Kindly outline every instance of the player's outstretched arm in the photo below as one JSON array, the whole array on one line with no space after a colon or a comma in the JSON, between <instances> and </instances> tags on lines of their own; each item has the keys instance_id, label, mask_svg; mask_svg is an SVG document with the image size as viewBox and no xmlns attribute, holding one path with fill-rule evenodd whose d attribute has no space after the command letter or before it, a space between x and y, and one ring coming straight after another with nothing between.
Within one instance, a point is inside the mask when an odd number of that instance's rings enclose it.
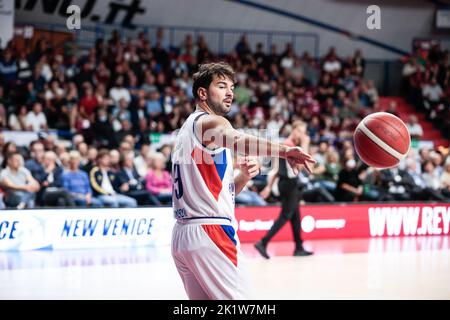
<instances>
[{"instance_id":1,"label":"player's outstretched arm","mask_svg":"<svg viewBox=\"0 0 450 320\"><path fill-rule=\"evenodd\" d=\"M215 115L208 115L201 117L197 124L196 131L203 144L212 149L219 147L224 147L232 149L237 153L243 155L285 158L288 162L296 175L304 167L308 172L312 172L311 166L317 162L299 147L289 147L278 143L274 143L268 140L244 133L234 129L226 118Z\"/></svg>"}]
</instances>

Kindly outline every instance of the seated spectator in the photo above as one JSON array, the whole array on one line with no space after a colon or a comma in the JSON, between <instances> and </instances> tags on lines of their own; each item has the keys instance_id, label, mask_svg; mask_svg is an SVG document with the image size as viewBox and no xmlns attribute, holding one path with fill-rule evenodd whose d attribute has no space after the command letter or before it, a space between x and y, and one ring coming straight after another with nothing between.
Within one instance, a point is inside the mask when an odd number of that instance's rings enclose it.
<instances>
[{"instance_id":1,"label":"seated spectator","mask_svg":"<svg viewBox=\"0 0 450 320\"><path fill-rule=\"evenodd\" d=\"M300 181L300 187L302 194L303 200L310 202L334 202L335 200L334 196L325 188L322 185L319 181L315 181L313 175L309 176L304 172L300 172L298 177Z\"/></svg>"},{"instance_id":2,"label":"seated spectator","mask_svg":"<svg viewBox=\"0 0 450 320\"><path fill-rule=\"evenodd\" d=\"M99 103L95 95L94 94L92 87L89 83L85 83L83 86L85 92L83 97L81 98L79 106L79 116L82 118L78 121L89 121L89 123L92 123L94 119L95 109L98 107Z\"/></svg>"},{"instance_id":3,"label":"seated spectator","mask_svg":"<svg viewBox=\"0 0 450 320\"><path fill-rule=\"evenodd\" d=\"M435 166L433 162L430 160L426 161L422 164L422 175L424 180L427 187L437 191L440 189L440 177L438 171Z\"/></svg>"},{"instance_id":4,"label":"seated spectator","mask_svg":"<svg viewBox=\"0 0 450 320\"><path fill-rule=\"evenodd\" d=\"M98 198L93 197L93 193L90 184L88 174L79 168L81 159L80 155L78 151L71 151L69 155L69 169L62 174L61 179L63 187L69 192L73 199L76 205L84 207L88 206L93 207L102 207L102 203Z\"/></svg>"},{"instance_id":5,"label":"seated spectator","mask_svg":"<svg viewBox=\"0 0 450 320\"><path fill-rule=\"evenodd\" d=\"M0 78L5 88L5 92L8 93L10 89L16 81L18 68L14 57L10 49L5 49L2 53L4 54L0 58Z\"/></svg>"},{"instance_id":6,"label":"seated spectator","mask_svg":"<svg viewBox=\"0 0 450 320\"><path fill-rule=\"evenodd\" d=\"M407 124L407 127L410 133L412 139L420 140L423 134L423 130L422 127L418 121L418 119L416 115L410 115L409 120Z\"/></svg>"},{"instance_id":7,"label":"seated spectator","mask_svg":"<svg viewBox=\"0 0 450 320\"><path fill-rule=\"evenodd\" d=\"M129 90L124 87L124 80L122 76L120 76L116 79L115 86L110 89L110 97L113 101L115 105L118 105L119 101L123 98L127 103L131 102L131 96Z\"/></svg>"},{"instance_id":8,"label":"seated spectator","mask_svg":"<svg viewBox=\"0 0 450 320\"><path fill-rule=\"evenodd\" d=\"M411 195L407 191L406 187L405 174L404 170L400 170L398 166L393 168L387 169L381 171L382 184L384 188L393 199L399 201L406 201L410 199Z\"/></svg>"},{"instance_id":9,"label":"seated spectator","mask_svg":"<svg viewBox=\"0 0 450 320\"><path fill-rule=\"evenodd\" d=\"M333 193L336 188L336 184L339 177L339 173L341 169L341 166L339 162L339 155L337 151L331 150L326 155L325 170L323 174L323 181L322 185L329 191Z\"/></svg>"},{"instance_id":10,"label":"seated spectator","mask_svg":"<svg viewBox=\"0 0 450 320\"><path fill-rule=\"evenodd\" d=\"M90 172L90 182L94 192L94 195L101 201L104 206L111 207L137 207L137 200L119 193L119 187L117 184L118 180L116 174L110 170L110 156L108 150L100 150L97 156L97 166L93 167Z\"/></svg>"},{"instance_id":11,"label":"seated spectator","mask_svg":"<svg viewBox=\"0 0 450 320\"><path fill-rule=\"evenodd\" d=\"M146 179L146 189L158 198L158 200L164 203L171 203L172 197L172 181L171 177L169 173L165 168L165 158L163 154L159 153L155 153L152 160L151 168L147 174Z\"/></svg>"},{"instance_id":12,"label":"seated spectator","mask_svg":"<svg viewBox=\"0 0 450 320\"><path fill-rule=\"evenodd\" d=\"M34 208L35 204L35 194L40 190L39 184L32 176L29 170L23 166L23 159L21 155L17 153L9 153L6 157L6 167L0 174L0 182L6 193L5 196L5 204L9 207L15 207L19 209L28 208Z\"/></svg>"},{"instance_id":13,"label":"seated spectator","mask_svg":"<svg viewBox=\"0 0 450 320\"><path fill-rule=\"evenodd\" d=\"M448 157L444 165L444 171L440 179L440 187L442 191L443 196L448 200L450 200L450 157Z\"/></svg>"},{"instance_id":14,"label":"seated spectator","mask_svg":"<svg viewBox=\"0 0 450 320\"><path fill-rule=\"evenodd\" d=\"M28 113L25 119L25 122L27 130L34 131L34 132L47 131L48 129L47 123L47 119L44 113L42 108L42 104L39 102L37 102L33 104L33 110L29 112Z\"/></svg>"},{"instance_id":15,"label":"seated spectator","mask_svg":"<svg viewBox=\"0 0 450 320\"><path fill-rule=\"evenodd\" d=\"M16 115L16 113L11 113L8 120L8 125L11 130L16 131L26 131L27 129L26 123L26 119L28 111L27 107L25 105L21 105L23 106L20 106L18 111Z\"/></svg>"},{"instance_id":16,"label":"seated spectator","mask_svg":"<svg viewBox=\"0 0 450 320\"><path fill-rule=\"evenodd\" d=\"M358 197L363 194L363 183L358 175L358 171L356 168L356 161L353 159L348 159L345 163L344 168L340 171L338 180L335 195L337 201L349 202L356 201Z\"/></svg>"},{"instance_id":17,"label":"seated spectator","mask_svg":"<svg viewBox=\"0 0 450 320\"><path fill-rule=\"evenodd\" d=\"M70 194L67 190L63 188L63 184L61 178L63 173L63 169L56 165L57 155L52 151L47 151L44 155L43 163L46 176L45 180L41 184L41 190L43 190L42 201L43 205L48 206L71 207L76 205Z\"/></svg>"},{"instance_id":18,"label":"seated spectator","mask_svg":"<svg viewBox=\"0 0 450 320\"><path fill-rule=\"evenodd\" d=\"M437 81L435 77L433 77L430 82L425 84L422 89L422 93L424 100L424 106L428 113L430 119L435 119L436 117L437 106L442 102L443 96L443 91L441 85Z\"/></svg>"},{"instance_id":19,"label":"seated spectator","mask_svg":"<svg viewBox=\"0 0 450 320\"><path fill-rule=\"evenodd\" d=\"M40 141L36 140L30 143L30 158L25 162L25 166L30 172L34 179L38 182L40 186L40 190L36 197L37 203L40 204L42 203L43 191L43 184L47 176L43 165L44 161L44 155L45 151L44 146Z\"/></svg>"},{"instance_id":20,"label":"seated spectator","mask_svg":"<svg viewBox=\"0 0 450 320\"><path fill-rule=\"evenodd\" d=\"M406 161L406 168L403 177L402 177L407 191L411 196L410 200L427 200L425 201L434 200L445 200L444 196L437 191L427 186L426 179L425 181L424 176L417 171L417 162L412 158L408 158Z\"/></svg>"},{"instance_id":21,"label":"seated spectator","mask_svg":"<svg viewBox=\"0 0 450 320\"><path fill-rule=\"evenodd\" d=\"M140 177L138 173L133 164L134 154L131 150L121 155L120 164L120 169L117 174L118 183L120 192L128 196L137 200L139 205L161 205L160 201L152 194L147 190L145 188L144 179Z\"/></svg>"},{"instance_id":22,"label":"seated spectator","mask_svg":"<svg viewBox=\"0 0 450 320\"><path fill-rule=\"evenodd\" d=\"M10 153L14 153L18 152L18 149L16 145L13 141L8 141L3 145L2 152L2 159L1 168L5 168L6 166L6 156Z\"/></svg>"},{"instance_id":23,"label":"seated spectator","mask_svg":"<svg viewBox=\"0 0 450 320\"><path fill-rule=\"evenodd\" d=\"M390 113L398 117L399 117L399 115L397 109L397 102L395 101L390 101L387 109L386 112Z\"/></svg>"},{"instance_id":24,"label":"seated spectator","mask_svg":"<svg viewBox=\"0 0 450 320\"><path fill-rule=\"evenodd\" d=\"M148 164L147 156L150 151L150 144L148 143L143 143L140 149L139 154L134 160L134 166L136 170L141 178L145 178L146 175L148 171L148 167L147 162Z\"/></svg>"}]
</instances>

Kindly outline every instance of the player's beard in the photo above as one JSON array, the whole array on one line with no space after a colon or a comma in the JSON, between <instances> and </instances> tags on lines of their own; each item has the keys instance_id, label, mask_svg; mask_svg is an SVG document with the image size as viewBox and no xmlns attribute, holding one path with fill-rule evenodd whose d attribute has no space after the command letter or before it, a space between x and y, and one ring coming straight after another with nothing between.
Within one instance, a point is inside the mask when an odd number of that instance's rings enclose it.
<instances>
[{"instance_id":1,"label":"player's beard","mask_svg":"<svg viewBox=\"0 0 450 320\"><path fill-rule=\"evenodd\" d=\"M224 102L215 102L211 100L208 97L207 102L209 107L213 110L215 114L222 116L225 116L230 111L229 108L224 105Z\"/></svg>"}]
</instances>

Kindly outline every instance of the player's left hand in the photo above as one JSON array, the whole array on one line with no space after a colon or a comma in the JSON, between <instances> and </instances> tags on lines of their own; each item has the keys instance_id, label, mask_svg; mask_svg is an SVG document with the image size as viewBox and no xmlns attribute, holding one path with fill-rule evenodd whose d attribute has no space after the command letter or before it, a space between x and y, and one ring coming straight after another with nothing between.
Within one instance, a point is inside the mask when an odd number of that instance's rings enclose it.
<instances>
[{"instance_id":1,"label":"player's left hand","mask_svg":"<svg viewBox=\"0 0 450 320\"><path fill-rule=\"evenodd\" d=\"M260 166L258 161L257 161L256 157L254 157L244 156L240 162L239 166L242 174L246 176L249 179L251 179L259 174L260 170Z\"/></svg>"}]
</instances>

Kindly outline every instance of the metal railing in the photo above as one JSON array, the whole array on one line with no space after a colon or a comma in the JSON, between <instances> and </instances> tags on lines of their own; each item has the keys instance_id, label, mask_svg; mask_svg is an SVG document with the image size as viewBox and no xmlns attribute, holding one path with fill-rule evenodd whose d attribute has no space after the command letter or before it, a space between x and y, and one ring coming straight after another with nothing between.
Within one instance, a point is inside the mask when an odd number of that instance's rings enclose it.
<instances>
[{"instance_id":1,"label":"metal railing","mask_svg":"<svg viewBox=\"0 0 450 320\"><path fill-rule=\"evenodd\" d=\"M130 38L136 38L140 32L144 32L151 40L155 38L156 32L159 27L163 29L171 47L179 47L187 34L191 34L194 42L200 34L203 35L211 51L216 54L222 54L229 53L235 46L243 34L246 35L252 50L255 50L257 43L262 43L266 53L269 53L271 45L276 45L279 54L284 50L286 43L291 42L297 55L307 52L314 57L319 57L319 37L316 33L300 32L292 32L261 30L229 29L177 26L137 25L135 29L124 28L120 25L116 24L98 24L94 26L82 26L80 30L71 31L67 29L66 25L62 24L34 23L33 27L50 31L61 32L75 32L78 45L83 48L87 48L92 46L98 38L108 39L113 30L117 30L123 39Z\"/></svg>"}]
</instances>

